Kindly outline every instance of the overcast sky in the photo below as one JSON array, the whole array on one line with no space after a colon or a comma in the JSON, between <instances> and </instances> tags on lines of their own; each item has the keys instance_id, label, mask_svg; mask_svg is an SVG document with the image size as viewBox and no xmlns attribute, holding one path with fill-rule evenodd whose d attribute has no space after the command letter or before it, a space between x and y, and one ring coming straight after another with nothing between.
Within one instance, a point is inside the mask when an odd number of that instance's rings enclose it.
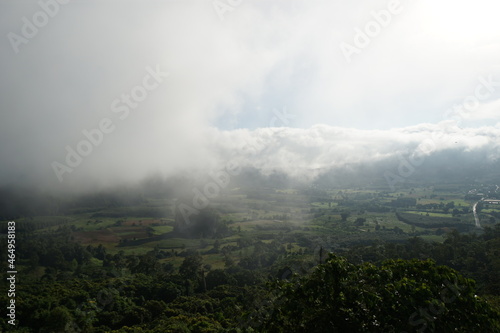
<instances>
[{"instance_id":1,"label":"overcast sky","mask_svg":"<svg viewBox=\"0 0 500 333\"><path fill-rule=\"evenodd\" d=\"M189 168L202 170L219 167L232 157L264 169L282 169L297 174L305 170L348 161L383 157L425 140L434 132L444 133L466 150L487 145L498 150L500 123L500 4L497 0L341 1L236 1L80 1L74 0L0 1L0 155L0 183L33 182L45 185L81 186L82 182L112 183L121 180L135 180L158 171L167 175ZM67 161L68 151L80 149L88 155L73 159L73 167ZM94 134L90 149L84 131ZM442 149L448 146L441 142L437 146Z\"/></svg>"}]
</instances>

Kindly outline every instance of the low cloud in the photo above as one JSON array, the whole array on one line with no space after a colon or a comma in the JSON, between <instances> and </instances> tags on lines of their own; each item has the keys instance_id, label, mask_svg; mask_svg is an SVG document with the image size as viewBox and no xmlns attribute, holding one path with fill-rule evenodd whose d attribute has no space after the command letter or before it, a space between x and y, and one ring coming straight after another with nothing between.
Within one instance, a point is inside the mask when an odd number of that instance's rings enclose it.
<instances>
[{"instance_id":1,"label":"low cloud","mask_svg":"<svg viewBox=\"0 0 500 333\"><path fill-rule=\"evenodd\" d=\"M451 122L444 122L437 124L426 124L389 130L362 130L318 125L307 129L285 128L264 128L253 131L244 130L234 131L211 130L212 156L218 155L221 160L232 158L239 161L241 165L254 167L265 173L276 171L283 172L293 177L301 177L307 179L313 179L326 170L351 164L381 161L401 154L408 155L420 149L430 154L450 149L461 151L471 151L487 148L492 159L499 158L500 138L500 129L492 127L461 129Z\"/></svg>"},{"instance_id":2,"label":"low cloud","mask_svg":"<svg viewBox=\"0 0 500 333\"><path fill-rule=\"evenodd\" d=\"M499 4L492 0L481 0L479 5L464 1L400 1L403 10L348 63L339 47L342 42L353 43L357 29L363 29L388 8L389 1L378 0L353 3L342 1L276 1L272 3L244 1L225 13L223 21L211 1L153 2L90 1L69 1L34 35L14 49L8 36L11 32L22 36L25 22L43 9L37 4L0 2L0 62L4 66L0 83L0 153L2 157L0 184L37 184L41 187L83 188L137 181L153 173L172 176L184 171L200 174L219 168L232 159L268 173L278 170L293 176L312 180L328 168L389 158L399 153L411 152L430 139L435 143L429 153L454 147L466 151L488 148L492 159L498 155L498 127L486 121L498 121L500 68L498 62L499 21L494 17ZM113 112L113 102L142 84L148 66L168 72L169 76L123 119ZM87 132L100 127L103 119L112 119L114 127L70 173L63 173L61 183L52 166L54 162L65 164L69 147L75 151ZM479 76L494 80L490 94L473 111L446 121L447 110L475 95ZM281 121L273 110L285 111L294 117Z\"/></svg>"}]
</instances>

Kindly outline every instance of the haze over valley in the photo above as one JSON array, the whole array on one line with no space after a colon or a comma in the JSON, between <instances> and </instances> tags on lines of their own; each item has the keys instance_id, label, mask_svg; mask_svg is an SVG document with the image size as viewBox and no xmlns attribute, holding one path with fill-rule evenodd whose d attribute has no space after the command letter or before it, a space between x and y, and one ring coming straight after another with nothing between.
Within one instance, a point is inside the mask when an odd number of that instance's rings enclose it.
<instances>
[{"instance_id":1,"label":"haze over valley","mask_svg":"<svg viewBox=\"0 0 500 333\"><path fill-rule=\"evenodd\" d=\"M0 284L0 332L126 333L131 332L500 332L500 37L499 4L492 0L441 0L309 1L197 0L95 1L42 0L0 2L0 227L0 268L7 274Z\"/></svg>"}]
</instances>

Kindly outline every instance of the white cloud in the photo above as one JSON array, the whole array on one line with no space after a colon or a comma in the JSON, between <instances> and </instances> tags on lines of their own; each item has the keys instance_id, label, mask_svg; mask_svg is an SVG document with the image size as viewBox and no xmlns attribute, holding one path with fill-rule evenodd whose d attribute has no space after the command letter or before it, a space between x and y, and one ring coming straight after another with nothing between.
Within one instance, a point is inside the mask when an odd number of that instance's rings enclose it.
<instances>
[{"instance_id":1,"label":"white cloud","mask_svg":"<svg viewBox=\"0 0 500 333\"><path fill-rule=\"evenodd\" d=\"M485 120L483 119L492 120L496 120L500 119L500 99L495 100L484 103L481 103L476 109L469 112L464 113L463 116L465 119L478 120Z\"/></svg>"},{"instance_id":2,"label":"white cloud","mask_svg":"<svg viewBox=\"0 0 500 333\"><path fill-rule=\"evenodd\" d=\"M380 160L401 154L408 155L417 150L420 144L432 142L432 153L450 149L455 149L466 151L484 148L489 148L498 156L498 149L500 142L500 132L497 128L489 127L474 129L461 129L448 123L424 124L417 126L387 130L361 130L317 125L308 129L276 128L265 128L252 131L243 130L222 132L217 130L211 130L212 141L209 149L217 153L218 158L222 161L234 159L243 165L253 166L268 173L277 170L285 172L292 176L314 177L322 170L354 163L369 162ZM216 156L213 152L209 156Z\"/></svg>"},{"instance_id":3,"label":"white cloud","mask_svg":"<svg viewBox=\"0 0 500 333\"><path fill-rule=\"evenodd\" d=\"M111 102L141 82L145 67L159 65L171 76L122 122L116 121L116 128L64 182L76 186L94 180L139 179L153 169L169 174L189 168L205 169L215 167L232 156L265 170L281 169L295 175L333 165L384 158L415 147L434 133L446 133L436 149L453 146L456 141L464 149L474 149L496 141L498 128L468 129L445 129L444 124L416 125L441 121L445 111L474 92L478 77L499 73L498 60L500 54L499 21L494 18L498 6L494 0L484 0L470 8L469 2L443 1L444 5L428 1L401 1L404 10L347 65L339 46L341 42L352 42L357 27L362 28L373 19L372 11L386 10L388 1L279 1L271 2L244 1L221 21L209 1L169 2L73 1L61 7L59 13L15 55L7 38L0 39L0 62L4 65L0 85L0 154L7 157L1 167L0 183L28 179L51 183L57 180L50 166L51 162L65 160L65 145L74 146L82 139L82 130L95 127L102 118L115 116L110 109ZM0 6L0 34L21 33L23 16L31 17L40 7L2 2ZM263 128L252 130L245 129L272 125L273 109L284 109L295 116L291 128ZM477 119L498 119L498 98L497 94L469 115ZM228 131L212 128L221 119L241 130ZM458 30L467 38L456 38Z\"/></svg>"}]
</instances>

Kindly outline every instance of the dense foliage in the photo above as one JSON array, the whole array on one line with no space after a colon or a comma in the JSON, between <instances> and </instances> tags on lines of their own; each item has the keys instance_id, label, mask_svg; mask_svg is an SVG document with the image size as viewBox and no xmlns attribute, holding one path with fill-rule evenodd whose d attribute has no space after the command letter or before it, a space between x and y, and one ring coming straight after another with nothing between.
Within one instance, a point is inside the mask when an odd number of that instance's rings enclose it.
<instances>
[{"instance_id":1,"label":"dense foliage","mask_svg":"<svg viewBox=\"0 0 500 333\"><path fill-rule=\"evenodd\" d=\"M497 271L500 230L498 226L478 237L451 233L443 244L423 242L417 238L401 244L386 243L353 248L344 253L345 257L330 255L325 263L316 266L318 260L325 261L325 254L289 255L278 242L265 243L255 246L254 253L238 263L228 262L224 269L212 269L196 251L187 251L178 270L160 261L166 254L158 248L143 255L108 254L104 247L82 246L72 241L69 228L61 228L50 235L27 232L18 233L20 241L27 246L19 247L22 264L16 297L18 326L13 330L4 317L0 321L0 329L21 332L252 332L323 332L327 331L382 332L466 331L499 332L499 314L495 308L498 297L498 280L493 273ZM431 260L411 259L428 256L463 270L467 276L476 276L486 299L478 295L474 280L465 277L450 267L440 266ZM378 260L387 257L405 258L409 260ZM7 298L3 293L0 297L4 305Z\"/></svg>"},{"instance_id":2,"label":"dense foliage","mask_svg":"<svg viewBox=\"0 0 500 333\"><path fill-rule=\"evenodd\" d=\"M148 190L133 192L126 190L50 200L34 200L19 193L0 193L0 217L18 219L16 223L16 326L12 327L4 316L0 317L0 331L45 332L323 332L499 332L500 288L500 224L495 224L500 212L497 207L478 204L477 210L484 228L475 228L470 202L464 201L456 190L429 188L408 189L399 193L363 189L355 190L244 188L231 190L230 195L214 198L210 206L191 214L169 199L164 187L156 188L152 183ZM7 272L7 251L0 251L0 269ZM496 194L499 188L489 185L479 191ZM6 223L0 224L0 236L6 236ZM3 305L10 300L3 291L0 296ZM8 291L7 280L1 280L0 288ZM6 249L5 238L0 238L0 247ZM191 205L189 196L182 204Z\"/></svg>"},{"instance_id":3,"label":"dense foliage","mask_svg":"<svg viewBox=\"0 0 500 333\"><path fill-rule=\"evenodd\" d=\"M432 260L385 260L379 267L369 263L358 265L351 264L344 258L331 255L326 263L316 267L310 275L287 282L278 283L279 295L273 307L273 314L266 324L266 331L273 332L382 332L423 331L427 330L439 332L492 332L500 328L500 316L475 294L474 281L463 277L455 271L445 266L437 266Z\"/></svg>"}]
</instances>

